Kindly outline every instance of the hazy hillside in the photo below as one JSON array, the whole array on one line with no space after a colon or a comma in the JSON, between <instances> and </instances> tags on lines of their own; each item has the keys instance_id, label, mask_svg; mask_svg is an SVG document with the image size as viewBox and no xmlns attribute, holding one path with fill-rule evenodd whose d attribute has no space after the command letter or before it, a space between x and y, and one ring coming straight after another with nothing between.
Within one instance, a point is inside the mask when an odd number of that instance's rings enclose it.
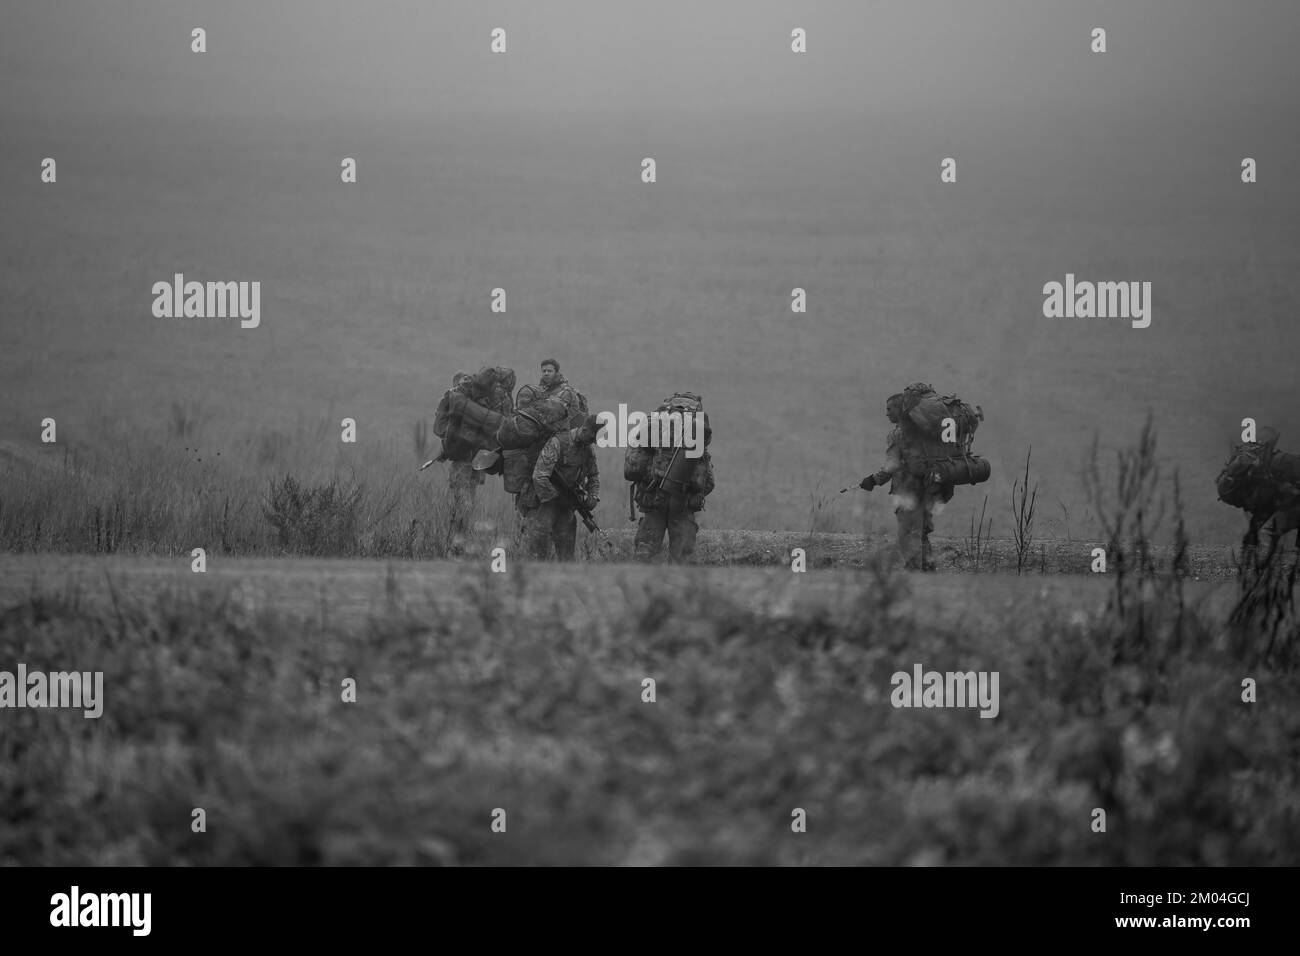
<instances>
[{"instance_id":1,"label":"hazy hillside","mask_svg":"<svg viewBox=\"0 0 1300 956\"><path fill-rule=\"evenodd\" d=\"M1074 534L1088 530L1077 465L1094 429L1108 447L1131 441L1150 407L1170 466L1183 469L1193 536L1223 542L1239 534L1237 514L1214 500L1212 480L1243 415L1278 424L1293 446L1296 288L1289 282L1300 266L1296 187L1282 183L1277 158L1261 184L1242 186L1236 170L1247 140L1261 153L1296 147L1283 131L1216 127L1188 115L1157 124L1125 115L1026 116L1005 108L985 115L738 115L701 120L666 115L325 123L89 119L23 123L23 149L0 148L8 226L2 235L0 389L4 439L36 441L41 417L56 417L64 443L95 444L101 419L157 425L178 401L196 401L209 416L208 442L355 416L362 442L409 442L410 423L431 413L455 368L509 363L527 380L552 355L598 408L647 408L676 387L702 392L714 424L718 490L704 518L714 526L807 529L816 498L834 496L819 520L829 528L889 527L888 498L833 493L880 462L886 428L883 400L911 380L925 380L982 405L987 416L976 445L995 465L991 483L960 492L938 529L957 534L988 491L997 534L1014 476L1032 442L1043 532L1064 533L1064 502ZM178 271L195 280L261 280L262 326L242 331L235 320L153 319L150 286ZM1153 324L1138 331L1122 320L1044 319L1041 286L1070 272L1082 279L1152 281ZM58 187L44 189L32 172L38 154L59 157ZM958 183L938 184L939 159L958 157ZM339 183L340 157L358 158L359 184ZM790 289L808 289L808 315L790 313ZM492 287L508 290L508 314L488 311ZM639 182L641 157L657 159L658 183ZM621 457L608 450L601 464L615 478Z\"/></svg>"}]
</instances>

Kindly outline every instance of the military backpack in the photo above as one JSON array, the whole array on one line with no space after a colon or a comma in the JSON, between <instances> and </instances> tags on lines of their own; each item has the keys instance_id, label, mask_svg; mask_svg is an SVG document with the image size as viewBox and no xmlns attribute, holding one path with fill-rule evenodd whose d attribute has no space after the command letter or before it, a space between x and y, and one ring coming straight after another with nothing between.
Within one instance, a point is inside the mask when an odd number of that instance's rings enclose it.
<instances>
[{"instance_id":1,"label":"military backpack","mask_svg":"<svg viewBox=\"0 0 1300 956\"><path fill-rule=\"evenodd\" d=\"M1280 434L1271 428L1261 429L1261 440L1253 442L1241 442L1235 445L1226 463L1216 479L1216 489L1220 500L1232 506L1250 511L1266 511L1283 506L1283 501L1291 501L1300 485L1300 456L1278 451L1275 446Z\"/></svg>"},{"instance_id":2,"label":"military backpack","mask_svg":"<svg viewBox=\"0 0 1300 956\"><path fill-rule=\"evenodd\" d=\"M915 477L927 477L940 485L977 484L987 481L991 474L990 462L970 452L974 434L984 417L982 408L970 405L956 396L940 396L929 384L915 383L906 387L903 393L899 426L902 433L902 453L907 471ZM952 419L951 441L945 441L945 422Z\"/></svg>"},{"instance_id":3,"label":"military backpack","mask_svg":"<svg viewBox=\"0 0 1300 956\"><path fill-rule=\"evenodd\" d=\"M915 383L904 389L902 406L904 415L910 425L924 437L942 442L945 420L951 418L955 427L955 443L964 451L969 451L974 434L983 418L983 410L978 406L973 406L956 396L940 396L929 384Z\"/></svg>"}]
</instances>

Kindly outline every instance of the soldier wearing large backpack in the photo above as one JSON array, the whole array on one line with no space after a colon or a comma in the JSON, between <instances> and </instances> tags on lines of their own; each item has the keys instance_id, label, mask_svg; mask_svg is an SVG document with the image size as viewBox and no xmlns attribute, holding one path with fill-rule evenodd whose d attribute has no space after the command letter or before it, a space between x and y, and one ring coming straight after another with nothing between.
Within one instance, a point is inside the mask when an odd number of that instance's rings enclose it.
<instances>
[{"instance_id":1,"label":"soldier wearing large backpack","mask_svg":"<svg viewBox=\"0 0 1300 956\"><path fill-rule=\"evenodd\" d=\"M895 514L898 527L898 547L905 569L935 571L928 535L934 531L933 516L936 507L951 501L957 484L978 484L990 476L988 462L970 453L971 439L983 413L953 396L940 398L929 385L917 383L887 399L886 415L894 426L888 438L885 466L863 479L859 486L868 491L889 480L891 496L896 499Z\"/></svg>"},{"instance_id":2,"label":"soldier wearing large backpack","mask_svg":"<svg viewBox=\"0 0 1300 956\"><path fill-rule=\"evenodd\" d=\"M703 454L691 458L680 440L675 447L629 447L625 457L624 478L633 484L633 499L641 513L634 541L635 558L642 561L651 561L660 553L666 533L669 544L669 560L675 563L688 561L693 553L698 529L696 514L704 508L705 499L715 488L712 462L707 446L711 440L711 429L699 395L683 391L664 401L658 410L662 412L679 412L685 415L699 413L704 421Z\"/></svg>"},{"instance_id":3,"label":"soldier wearing large backpack","mask_svg":"<svg viewBox=\"0 0 1300 956\"><path fill-rule=\"evenodd\" d=\"M521 535L527 542L529 524L537 513L540 504L534 490L532 475L542 449L549 438L563 431L580 427L588 418L588 402L586 396L571 384L560 372L558 362L551 357L540 362L541 374L539 383L520 386L514 409L528 416L536 412L536 417L527 417L521 433L502 435L506 441L503 466L505 491L515 496L516 509L521 519Z\"/></svg>"},{"instance_id":4,"label":"soldier wearing large backpack","mask_svg":"<svg viewBox=\"0 0 1300 956\"><path fill-rule=\"evenodd\" d=\"M577 520L575 494L591 509L599 502L599 473L593 446L601 427L595 415L589 415L580 426L554 434L542 446L532 473L531 485L521 496L521 512L527 515L525 538L528 554L537 559L549 558L553 544L556 557L561 560L572 560L575 551Z\"/></svg>"},{"instance_id":5,"label":"soldier wearing large backpack","mask_svg":"<svg viewBox=\"0 0 1300 956\"><path fill-rule=\"evenodd\" d=\"M1219 500L1245 511L1250 518L1243 542L1243 548L1254 549L1259 543L1259 532L1270 520L1275 541L1300 526L1300 455L1277 451L1276 444L1280 435L1274 428L1260 427L1258 441L1237 443L1216 481Z\"/></svg>"},{"instance_id":6,"label":"soldier wearing large backpack","mask_svg":"<svg viewBox=\"0 0 1300 956\"><path fill-rule=\"evenodd\" d=\"M457 548L466 534L478 487L485 482L484 472L474 469L472 462L476 453L492 446L496 420L512 409L511 391L515 374L508 368L485 368L476 375L461 370L455 373L451 388L444 393L435 414L433 431L442 441L441 453L434 461L449 461L448 477L451 538Z\"/></svg>"}]
</instances>

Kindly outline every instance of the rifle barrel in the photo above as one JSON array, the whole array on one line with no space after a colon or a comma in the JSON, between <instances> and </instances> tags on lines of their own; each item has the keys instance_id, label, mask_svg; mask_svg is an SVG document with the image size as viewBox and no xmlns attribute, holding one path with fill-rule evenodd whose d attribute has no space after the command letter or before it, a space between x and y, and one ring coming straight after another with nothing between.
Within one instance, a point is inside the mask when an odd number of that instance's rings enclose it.
<instances>
[{"instance_id":1,"label":"rifle barrel","mask_svg":"<svg viewBox=\"0 0 1300 956\"><path fill-rule=\"evenodd\" d=\"M593 532L599 532L600 530L593 517L590 509L565 478L556 469L551 476L553 482L558 486L560 490L574 505L588 531Z\"/></svg>"}]
</instances>

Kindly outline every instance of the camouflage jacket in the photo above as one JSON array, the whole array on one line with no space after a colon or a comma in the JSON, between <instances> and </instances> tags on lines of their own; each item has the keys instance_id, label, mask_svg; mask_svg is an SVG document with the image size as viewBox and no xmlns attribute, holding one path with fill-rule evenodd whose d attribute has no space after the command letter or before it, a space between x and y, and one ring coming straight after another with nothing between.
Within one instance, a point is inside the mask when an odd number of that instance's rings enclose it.
<instances>
[{"instance_id":1,"label":"camouflage jacket","mask_svg":"<svg viewBox=\"0 0 1300 956\"><path fill-rule=\"evenodd\" d=\"M571 418L580 409L576 390L562 375L558 375L548 388L539 383L523 385L519 390L516 402L516 407L523 408L540 399L549 398L558 400L569 410Z\"/></svg>"},{"instance_id":2,"label":"camouflage jacket","mask_svg":"<svg viewBox=\"0 0 1300 956\"><path fill-rule=\"evenodd\" d=\"M877 484L881 484L892 479L891 494L895 491L901 478L906 477L906 470L904 464L902 450L902 433L900 427L896 426L891 431L887 440L887 447L885 464L873 474Z\"/></svg>"},{"instance_id":3,"label":"camouflage jacket","mask_svg":"<svg viewBox=\"0 0 1300 956\"><path fill-rule=\"evenodd\" d=\"M927 483L926 476L912 474L908 469L908 464L925 459L925 449L922 442L908 434L902 426L896 425L891 431L887 440L886 460L884 466L873 475L879 485L890 480L890 494L916 495L925 490ZM951 485L940 488L940 495L944 501L950 500L954 491Z\"/></svg>"},{"instance_id":4,"label":"camouflage jacket","mask_svg":"<svg viewBox=\"0 0 1300 956\"><path fill-rule=\"evenodd\" d=\"M669 448L632 447L628 449L625 459L624 475L625 479L636 484L636 498L643 508L654 506L650 498L658 490L658 483L666 474L675 449ZM695 463L688 480L686 494L688 506L693 511L703 510L704 500L715 489L715 483L711 455L706 451ZM669 494L666 490L659 494Z\"/></svg>"},{"instance_id":5,"label":"camouflage jacket","mask_svg":"<svg viewBox=\"0 0 1300 956\"><path fill-rule=\"evenodd\" d=\"M598 467L592 445L579 445L575 440L579 428L561 432L547 440L540 451L532 476L534 487L539 501L546 502L555 498L561 493L551 479L552 473L557 470L573 489L592 498L598 498L600 489Z\"/></svg>"}]
</instances>

